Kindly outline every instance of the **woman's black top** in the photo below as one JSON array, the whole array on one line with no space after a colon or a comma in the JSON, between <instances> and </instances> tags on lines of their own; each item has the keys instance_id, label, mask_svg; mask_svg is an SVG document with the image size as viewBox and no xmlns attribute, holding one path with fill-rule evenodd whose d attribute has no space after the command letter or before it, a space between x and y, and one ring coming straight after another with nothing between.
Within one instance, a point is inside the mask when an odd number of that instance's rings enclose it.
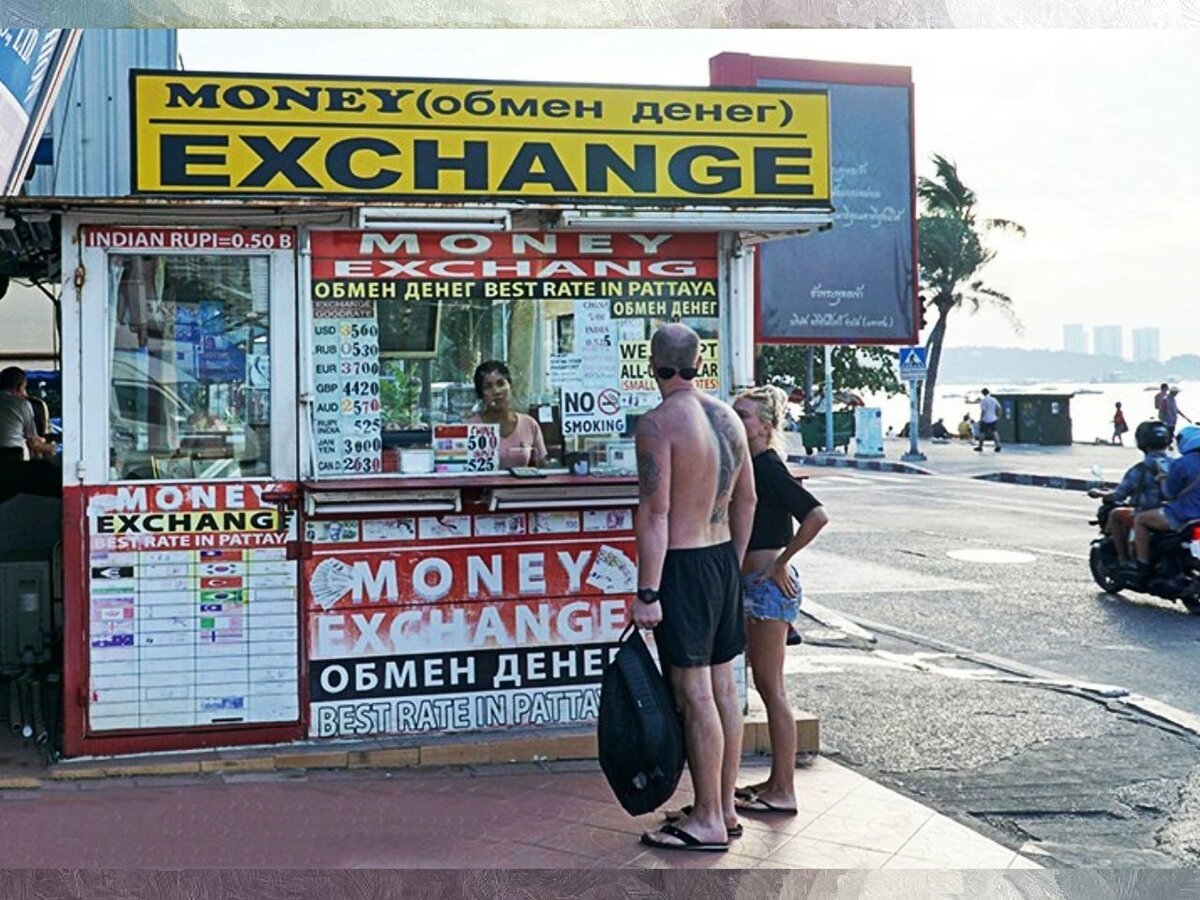
<instances>
[{"instance_id":1,"label":"woman's black top","mask_svg":"<svg viewBox=\"0 0 1200 900\"><path fill-rule=\"evenodd\" d=\"M801 522L810 511L822 504L794 478L774 449L767 449L752 458L757 497L757 501L748 550L777 549L785 547L790 541L794 533L792 519Z\"/></svg>"}]
</instances>

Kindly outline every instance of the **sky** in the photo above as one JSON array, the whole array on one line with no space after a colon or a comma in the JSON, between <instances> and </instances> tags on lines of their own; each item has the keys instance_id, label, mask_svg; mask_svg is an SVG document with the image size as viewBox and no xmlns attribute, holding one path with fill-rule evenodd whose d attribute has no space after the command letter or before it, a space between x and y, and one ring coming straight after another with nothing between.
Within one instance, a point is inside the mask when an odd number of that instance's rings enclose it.
<instances>
[{"instance_id":1,"label":"sky","mask_svg":"<svg viewBox=\"0 0 1200 900\"><path fill-rule=\"evenodd\" d=\"M932 175L931 154L938 153L956 162L961 179L978 194L980 215L1015 220L1027 229L1025 237L996 233L988 240L997 257L981 274L986 285L1010 295L1024 330L1018 335L997 311L956 312L950 322L947 346L983 345L1061 349L1064 323L1125 326L1125 355L1130 355L1132 327L1159 327L1164 358L1200 349L1200 222L1200 92L1200 31L1173 30L645 30L623 29L579 31L430 29L385 31L360 30L180 31L179 46L185 69L198 70L696 86L708 84L708 58L720 52L910 66L914 82L917 175Z\"/></svg>"}]
</instances>

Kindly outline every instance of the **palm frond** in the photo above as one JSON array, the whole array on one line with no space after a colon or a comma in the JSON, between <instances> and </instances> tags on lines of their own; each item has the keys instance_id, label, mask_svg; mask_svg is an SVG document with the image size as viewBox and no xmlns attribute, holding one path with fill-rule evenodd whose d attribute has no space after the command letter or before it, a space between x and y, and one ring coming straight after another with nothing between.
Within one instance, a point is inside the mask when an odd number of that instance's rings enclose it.
<instances>
[{"instance_id":1,"label":"palm frond","mask_svg":"<svg viewBox=\"0 0 1200 900\"><path fill-rule=\"evenodd\" d=\"M1021 225L1011 220L995 218L990 218L983 221L984 228L988 230L998 230L1011 231L1022 236L1026 235L1026 229Z\"/></svg>"}]
</instances>

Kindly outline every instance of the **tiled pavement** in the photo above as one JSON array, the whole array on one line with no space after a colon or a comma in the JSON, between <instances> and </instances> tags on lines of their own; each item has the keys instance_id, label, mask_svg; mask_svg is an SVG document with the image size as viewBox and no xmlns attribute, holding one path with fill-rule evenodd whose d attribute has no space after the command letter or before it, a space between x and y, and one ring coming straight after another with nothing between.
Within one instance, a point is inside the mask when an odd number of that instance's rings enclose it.
<instances>
[{"instance_id":1,"label":"tiled pavement","mask_svg":"<svg viewBox=\"0 0 1200 900\"><path fill-rule=\"evenodd\" d=\"M422 769L214 773L197 776L118 778L46 783L38 790L0 792L0 815L12 824L0 846L0 867L219 868L599 868L1037 868L1033 862L969 829L842 766L820 757L796 773L801 812L795 817L742 815L746 833L725 854L655 850L638 844L638 835L662 822L658 814L632 818L619 808L594 761ZM749 782L766 776L767 766L762 757L747 757L742 775ZM673 806L691 800L686 776Z\"/></svg>"}]
</instances>

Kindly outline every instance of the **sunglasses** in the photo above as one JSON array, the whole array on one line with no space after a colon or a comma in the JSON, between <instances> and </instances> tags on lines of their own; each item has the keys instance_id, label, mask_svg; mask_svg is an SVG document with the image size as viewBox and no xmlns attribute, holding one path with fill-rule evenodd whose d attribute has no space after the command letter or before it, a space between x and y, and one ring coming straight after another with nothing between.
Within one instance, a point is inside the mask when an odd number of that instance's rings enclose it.
<instances>
[{"instance_id":1,"label":"sunglasses","mask_svg":"<svg viewBox=\"0 0 1200 900\"><path fill-rule=\"evenodd\" d=\"M678 368L662 366L655 367L651 366L651 372L659 378L663 380L668 380L674 377L678 373L681 378L687 381L693 380L698 375L698 369L693 367L686 367Z\"/></svg>"}]
</instances>

